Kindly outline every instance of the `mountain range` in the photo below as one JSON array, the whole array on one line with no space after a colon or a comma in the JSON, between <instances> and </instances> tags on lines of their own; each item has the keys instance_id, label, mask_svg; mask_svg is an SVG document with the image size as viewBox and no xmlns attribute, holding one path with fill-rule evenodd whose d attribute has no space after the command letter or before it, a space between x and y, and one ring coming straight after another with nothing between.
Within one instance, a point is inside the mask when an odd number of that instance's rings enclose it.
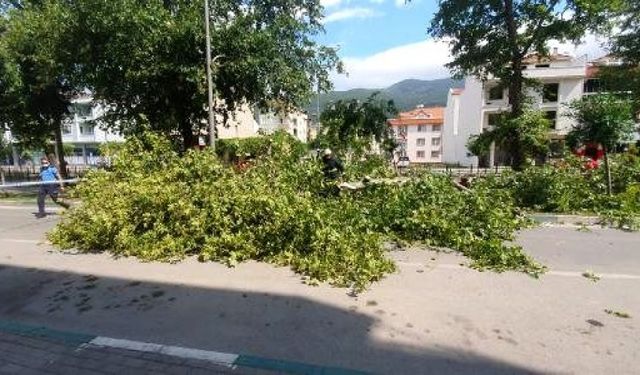
<instances>
[{"instance_id":1,"label":"mountain range","mask_svg":"<svg viewBox=\"0 0 640 375\"><path fill-rule=\"evenodd\" d=\"M398 82L384 89L363 89L361 88L344 91L333 91L321 94L312 101L306 109L313 119L316 115L319 100L320 114L328 104L340 100L348 100L352 99L365 100L374 93L379 92L380 98L386 100L393 100L396 106L399 111L405 111L413 109L418 105L431 106L442 106L446 105L448 91L452 88L460 88L464 86L463 80L456 80L449 78L444 79L428 80L409 79Z\"/></svg>"}]
</instances>

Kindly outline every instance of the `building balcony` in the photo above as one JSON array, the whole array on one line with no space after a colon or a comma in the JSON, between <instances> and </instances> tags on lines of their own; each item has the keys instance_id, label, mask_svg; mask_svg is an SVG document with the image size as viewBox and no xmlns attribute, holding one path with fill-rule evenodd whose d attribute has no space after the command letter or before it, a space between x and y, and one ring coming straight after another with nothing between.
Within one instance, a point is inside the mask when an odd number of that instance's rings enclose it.
<instances>
[{"instance_id":1,"label":"building balcony","mask_svg":"<svg viewBox=\"0 0 640 375\"><path fill-rule=\"evenodd\" d=\"M499 99L491 100L487 99L483 101L483 109L493 109L497 110L502 109L506 109L509 105L508 101L505 97L505 99Z\"/></svg>"},{"instance_id":2,"label":"building balcony","mask_svg":"<svg viewBox=\"0 0 640 375\"><path fill-rule=\"evenodd\" d=\"M76 143L93 143L102 141L96 135L96 133L88 134L81 134L77 132L73 132L69 133L63 133L62 138L63 142Z\"/></svg>"},{"instance_id":3,"label":"building balcony","mask_svg":"<svg viewBox=\"0 0 640 375\"><path fill-rule=\"evenodd\" d=\"M525 77L535 79L551 79L574 78L581 78L586 77L586 65L580 64L576 65L563 67L555 67L527 68L524 72Z\"/></svg>"}]
</instances>

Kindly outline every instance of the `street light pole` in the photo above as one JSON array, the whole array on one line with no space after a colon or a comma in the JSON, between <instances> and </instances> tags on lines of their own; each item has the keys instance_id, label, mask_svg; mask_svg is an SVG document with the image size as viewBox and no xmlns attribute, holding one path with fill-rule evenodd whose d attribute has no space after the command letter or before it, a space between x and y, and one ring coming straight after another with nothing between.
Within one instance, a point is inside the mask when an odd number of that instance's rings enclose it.
<instances>
[{"instance_id":1,"label":"street light pole","mask_svg":"<svg viewBox=\"0 0 640 375\"><path fill-rule=\"evenodd\" d=\"M204 0L205 5L205 22L206 44L206 69L208 89L208 118L210 147L215 151L215 136L216 138L214 109L213 96L213 87L211 71L211 50L210 27L210 15L209 2L208 0Z\"/></svg>"}]
</instances>

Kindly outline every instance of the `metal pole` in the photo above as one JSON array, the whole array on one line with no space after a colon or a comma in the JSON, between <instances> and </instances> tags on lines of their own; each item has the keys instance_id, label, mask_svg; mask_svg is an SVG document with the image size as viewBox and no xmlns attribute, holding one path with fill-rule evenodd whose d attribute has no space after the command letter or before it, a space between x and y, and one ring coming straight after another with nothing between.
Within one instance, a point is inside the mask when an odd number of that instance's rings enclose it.
<instances>
[{"instance_id":1,"label":"metal pole","mask_svg":"<svg viewBox=\"0 0 640 375\"><path fill-rule=\"evenodd\" d=\"M316 104L316 108L317 128L317 136L320 136L321 134L320 112L320 101L319 97L320 93L320 84L318 79L317 86Z\"/></svg>"},{"instance_id":2,"label":"metal pole","mask_svg":"<svg viewBox=\"0 0 640 375\"><path fill-rule=\"evenodd\" d=\"M206 43L206 69L208 89L208 117L210 147L215 151L215 139L216 135L215 126L215 121L213 99L213 87L211 71L211 51L210 28L210 18L209 1L205 0L205 21Z\"/></svg>"}]
</instances>

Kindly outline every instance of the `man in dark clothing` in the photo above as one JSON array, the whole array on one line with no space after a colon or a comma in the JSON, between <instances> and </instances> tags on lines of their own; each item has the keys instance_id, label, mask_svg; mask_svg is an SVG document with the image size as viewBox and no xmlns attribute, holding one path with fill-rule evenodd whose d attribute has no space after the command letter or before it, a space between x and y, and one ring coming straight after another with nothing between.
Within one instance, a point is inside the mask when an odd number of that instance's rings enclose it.
<instances>
[{"instance_id":1,"label":"man in dark clothing","mask_svg":"<svg viewBox=\"0 0 640 375\"><path fill-rule=\"evenodd\" d=\"M325 179L330 180L337 180L344 171L344 168L341 162L336 158L335 158L330 149L324 149L322 160L323 164L323 172Z\"/></svg>"}]
</instances>

